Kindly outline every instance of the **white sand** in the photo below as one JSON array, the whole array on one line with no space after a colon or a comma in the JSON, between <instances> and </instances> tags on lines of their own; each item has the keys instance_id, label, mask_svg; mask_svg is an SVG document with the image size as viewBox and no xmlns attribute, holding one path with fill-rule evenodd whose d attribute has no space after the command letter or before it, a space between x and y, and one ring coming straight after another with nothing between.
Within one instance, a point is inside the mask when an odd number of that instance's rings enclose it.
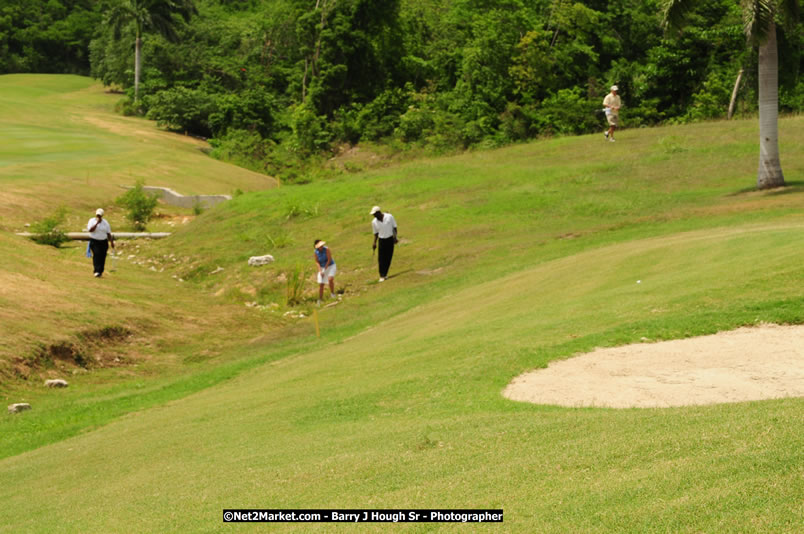
<instances>
[{"instance_id":1,"label":"white sand","mask_svg":"<svg viewBox=\"0 0 804 534\"><path fill-rule=\"evenodd\" d=\"M621 408L632 407L665 407L722 403L804 396L804 326L763 325L759 327L741 329L709 336L596 350L590 353L551 363L548 368L528 372L514 379L502 393L511 400L572 407L589 406Z\"/></svg>"}]
</instances>

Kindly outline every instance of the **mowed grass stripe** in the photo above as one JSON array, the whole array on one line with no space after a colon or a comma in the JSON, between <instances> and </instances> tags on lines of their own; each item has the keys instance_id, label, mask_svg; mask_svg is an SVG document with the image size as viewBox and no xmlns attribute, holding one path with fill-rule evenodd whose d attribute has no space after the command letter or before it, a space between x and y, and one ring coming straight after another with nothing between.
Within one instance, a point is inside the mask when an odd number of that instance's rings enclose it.
<instances>
[{"instance_id":1,"label":"mowed grass stripe","mask_svg":"<svg viewBox=\"0 0 804 534\"><path fill-rule=\"evenodd\" d=\"M60 205L90 213L99 205L109 207L122 192L121 186L132 185L140 178L149 184L173 188L182 194L230 194L237 189L244 191L267 189L277 186L272 178L211 159L200 150L209 148L204 141L159 130L152 121L115 115L113 110L122 95L108 94L98 82L79 76L3 75L0 79L0 127L8 133L0 150L0 185L4 185L0 207L0 223L6 230L20 229L24 223L32 222L32 213L48 215Z\"/></svg>"},{"instance_id":2,"label":"mowed grass stripe","mask_svg":"<svg viewBox=\"0 0 804 534\"><path fill-rule=\"evenodd\" d=\"M804 489L796 484L802 459L802 401L797 399L666 410L563 409L506 402L499 391L515 373L584 348L632 340L693 335L756 320L801 320L802 288L785 282L801 258L801 223L715 230L625 243L558 260L441 299L383 323L347 341L276 362L170 405L128 416L97 431L0 462L0 487L17 489L0 493L13 510L37 510L36 521L8 513L3 522L45 530L66 522L84 532L118 531L135 525L137 531L223 531L219 512L225 507L504 507L507 530L520 532L581 530L590 532L743 531L796 531ZM776 306L777 299L799 302L792 310ZM287 531L312 531L310 524L287 527ZM752 283L761 271L768 285ZM578 341L571 338L580 328L585 335ZM615 311L601 314L602 302ZM80 517L70 511L81 505Z\"/></svg>"}]
</instances>

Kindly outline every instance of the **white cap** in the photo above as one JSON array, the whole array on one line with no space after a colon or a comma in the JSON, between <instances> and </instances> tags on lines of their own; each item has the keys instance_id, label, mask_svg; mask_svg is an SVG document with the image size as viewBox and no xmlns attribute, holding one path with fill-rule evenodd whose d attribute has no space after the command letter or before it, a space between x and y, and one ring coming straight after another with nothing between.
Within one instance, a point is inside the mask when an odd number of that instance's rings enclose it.
<instances>
[{"instance_id":1,"label":"white cap","mask_svg":"<svg viewBox=\"0 0 804 534\"><path fill-rule=\"evenodd\" d=\"M371 208L370 214L373 215L377 212L381 211L380 207L379 206L375 206Z\"/></svg>"},{"instance_id":2,"label":"white cap","mask_svg":"<svg viewBox=\"0 0 804 534\"><path fill-rule=\"evenodd\" d=\"M102 208L98 208L96 211L96 215L104 216L104 210Z\"/></svg>"},{"instance_id":3,"label":"white cap","mask_svg":"<svg viewBox=\"0 0 804 534\"><path fill-rule=\"evenodd\" d=\"M610 89L612 91L618 91L618 86L616 85L612 85Z\"/></svg>"}]
</instances>

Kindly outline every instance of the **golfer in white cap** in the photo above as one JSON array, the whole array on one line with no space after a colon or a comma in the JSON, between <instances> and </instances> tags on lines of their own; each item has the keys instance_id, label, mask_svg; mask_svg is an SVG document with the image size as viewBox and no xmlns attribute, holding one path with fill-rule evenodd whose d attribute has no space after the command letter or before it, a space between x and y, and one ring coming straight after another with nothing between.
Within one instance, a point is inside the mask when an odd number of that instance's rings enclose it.
<instances>
[{"instance_id":1,"label":"golfer in white cap","mask_svg":"<svg viewBox=\"0 0 804 534\"><path fill-rule=\"evenodd\" d=\"M379 275L379 282L384 282L387 278L394 251L394 245L398 242L397 237L397 225L393 216L389 213L382 213L380 206L374 206L369 213L375 217L372 221L372 228L374 236L373 250L377 249L379 243L378 259Z\"/></svg>"},{"instance_id":2,"label":"golfer in white cap","mask_svg":"<svg viewBox=\"0 0 804 534\"><path fill-rule=\"evenodd\" d=\"M87 225L87 229L90 234L90 240L89 244L93 259L94 277L101 277L104 271L106 257L109 245L114 249L115 247L110 225L104 218L104 210L100 208L96 210L96 216L89 220Z\"/></svg>"},{"instance_id":3,"label":"golfer in white cap","mask_svg":"<svg viewBox=\"0 0 804 534\"><path fill-rule=\"evenodd\" d=\"M611 142L615 142L614 133L618 124L619 110L621 106L621 100L618 94L618 85L613 85L610 89L610 93L606 95L603 101L607 120L610 128L604 133L605 138Z\"/></svg>"}]
</instances>

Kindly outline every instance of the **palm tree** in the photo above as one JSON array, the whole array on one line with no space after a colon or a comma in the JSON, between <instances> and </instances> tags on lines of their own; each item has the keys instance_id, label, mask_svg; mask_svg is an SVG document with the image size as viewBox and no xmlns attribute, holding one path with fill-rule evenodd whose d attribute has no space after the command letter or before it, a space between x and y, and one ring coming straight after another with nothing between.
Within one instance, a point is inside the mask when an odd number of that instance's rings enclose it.
<instances>
[{"instance_id":1,"label":"palm tree","mask_svg":"<svg viewBox=\"0 0 804 534\"><path fill-rule=\"evenodd\" d=\"M142 36L145 31L152 30L162 35L168 40L175 41L177 37L174 15L181 16L186 23L193 14L198 13L192 0L120 0L107 12L107 22L112 29L115 38L119 39L123 28L133 26L135 34L135 102L138 102L141 67L141 54Z\"/></svg>"},{"instance_id":2,"label":"palm tree","mask_svg":"<svg viewBox=\"0 0 804 534\"><path fill-rule=\"evenodd\" d=\"M757 182L758 190L784 186L785 184L779 157L778 142L778 59L775 16L779 13L789 21L798 20L799 0L742 0L745 33L752 44L759 46L758 78L759 82L760 155ZM682 26L687 15L700 0L666 0L663 21L666 28L678 31Z\"/></svg>"}]
</instances>

